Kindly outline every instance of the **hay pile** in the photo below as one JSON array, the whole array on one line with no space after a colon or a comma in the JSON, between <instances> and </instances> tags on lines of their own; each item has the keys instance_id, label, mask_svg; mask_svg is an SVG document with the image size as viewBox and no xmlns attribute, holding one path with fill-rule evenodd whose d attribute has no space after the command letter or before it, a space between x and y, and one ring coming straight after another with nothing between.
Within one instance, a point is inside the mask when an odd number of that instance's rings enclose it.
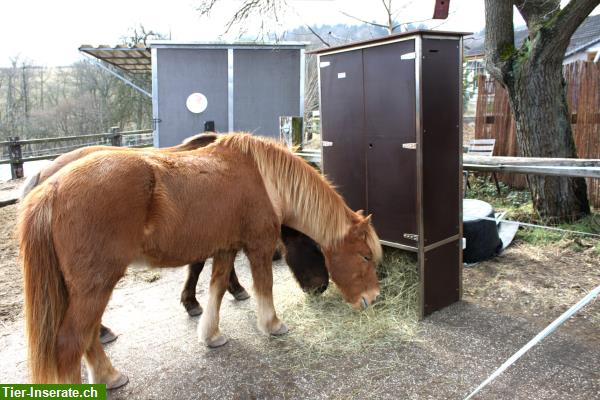
<instances>
[{"instance_id":1,"label":"hay pile","mask_svg":"<svg viewBox=\"0 0 600 400\"><path fill-rule=\"evenodd\" d=\"M381 294L374 305L365 311L355 311L344 301L338 289L332 283L324 294L319 296L304 294L293 279L288 279L274 287L275 303L280 316L291 328L289 334L275 339L292 345L286 347L288 352L300 357L317 358L321 356L341 355L389 346L392 343L411 340L416 333L418 318L417 298L418 290L418 275L415 255L393 249L386 249L382 264L377 268L381 286Z\"/></svg>"}]
</instances>

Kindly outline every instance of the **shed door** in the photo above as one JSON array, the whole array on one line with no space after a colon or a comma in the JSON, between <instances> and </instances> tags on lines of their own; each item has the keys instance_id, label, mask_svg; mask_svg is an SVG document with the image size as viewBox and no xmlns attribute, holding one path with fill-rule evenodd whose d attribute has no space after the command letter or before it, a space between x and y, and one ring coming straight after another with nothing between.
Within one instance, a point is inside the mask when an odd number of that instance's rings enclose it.
<instances>
[{"instance_id":1,"label":"shed door","mask_svg":"<svg viewBox=\"0 0 600 400\"><path fill-rule=\"evenodd\" d=\"M461 142L460 132L461 80L461 57L459 47L459 40L424 38L423 43L422 87L423 93L423 226L425 245L433 244L459 233L462 221L459 212L461 206L460 183L462 179L460 160ZM439 198L443 193L443 199Z\"/></svg>"},{"instance_id":2,"label":"shed door","mask_svg":"<svg viewBox=\"0 0 600 400\"><path fill-rule=\"evenodd\" d=\"M416 150L404 148L402 144L415 143L415 62L414 58L415 44L414 39L365 49L363 55L364 65L365 131L367 162L367 210L372 213L375 227L382 240L413 246L418 245L415 241L403 238L405 233L417 234L416 207Z\"/></svg>"},{"instance_id":3,"label":"shed door","mask_svg":"<svg viewBox=\"0 0 600 400\"><path fill-rule=\"evenodd\" d=\"M259 50L255 49L234 49L233 54L234 59L233 66L234 87L233 92L233 117L234 121L233 131L245 131L266 136L279 137L279 117L299 115L300 105L299 81L300 71L300 51L296 49L289 50L283 49L274 50L270 49Z\"/></svg>"},{"instance_id":4,"label":"shed door","mask_svg":"<svg viewBox=\"0 0 600 400\"><path fill-rule=\"evenodd\" d=\"M350 208L354 210L361 209L366 209L365 176L365 162L363 128L364 126L362 50L357 50L320 57L320 67L322 128L323 157L322 162L323 172L335 185L338 191L345 199Z\"/></svg>"},{"instance_id":5,"label":"shed door","mask_svg":"<svg viewBox=\"0 0 600 400\"><path fill-rule=\"evenodd\" d=\"M160 147L172 146L181 143L183 139L203 131L205 121L214 120L217 131L227 131L228 114L227 71L227 49L189 49L171 48L157 50L157 86L156 91L157 113L154 117L159 119L158 131L159 139L158 143ZM187 97L195 91L204 94L208 101L208 106L204 112L197 114L191 113L186 106Z\"/></svg>"}]
</instances>

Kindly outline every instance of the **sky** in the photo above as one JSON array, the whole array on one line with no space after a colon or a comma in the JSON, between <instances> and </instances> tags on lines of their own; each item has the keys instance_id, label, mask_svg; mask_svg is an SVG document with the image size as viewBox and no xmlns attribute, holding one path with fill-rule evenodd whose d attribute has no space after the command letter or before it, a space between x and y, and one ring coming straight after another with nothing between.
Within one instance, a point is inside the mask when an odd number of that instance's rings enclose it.
<instances>
[{"instance_id":1,"label":"sky","mask_svg":"<svg viewBox=\"0 0 600 400\"><path fill-rule=\"evenodd\" d=\"M10 66L11 59L27 60L36 65L49 66L64 66L83 58L77 49L81 44L113 46L119 44L130 28L143 24L145 28L167 34L175 41L216 41L223 34L225 24L240 4L240 0L220 0L211 16L202 18L197 10L200 0L39 0L7 0L0 2L0 35L3 39L0 49L0 67ZM383 20L386 15L380 0L287 0L289 5L284 17L284 22L280 28L292 29L303 24L360 24L357 20L347 17L344 13L356 16L364 20ZM484 28L484 0L450 0L450 16L447 21L426 21L430 27L446 30L476 32ZM394 0L393 5L398 11L398 22L425 21L433 15L434 0ZM220 39L235 40L235 36L225 36ZM520 17L515 20L515 24L524 24Z\"/></svg>"}]
</instances>

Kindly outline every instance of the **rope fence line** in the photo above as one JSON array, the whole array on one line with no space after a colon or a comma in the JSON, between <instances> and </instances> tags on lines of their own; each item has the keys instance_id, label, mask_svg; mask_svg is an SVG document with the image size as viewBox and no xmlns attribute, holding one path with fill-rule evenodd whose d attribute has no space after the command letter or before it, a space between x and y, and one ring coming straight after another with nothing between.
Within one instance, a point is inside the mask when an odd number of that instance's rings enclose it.
<instances>
[{"instance_id":1,"label":"rope fence line","mask_svg":"<svg viewBox=\"0 0 600 400\"><path fill-rule=\"evenodd\" d=\"M583 307L600 294L600 286L597 286L576 304L570 308L539 333L531 340L508 359L486 379L472 392L464 400L469 400L481 390L501 374L531 348L537 344L554 331Z\"/></svg>"},{"instance_id":2,"label":"rope fence line","mask_svg":"<svg viewBox=\"0 0 600 400\"><path fill-rule=\"evenodd\" d=\"M600 238L600 234L572 230L555 227L522 222L510 220L491 218L493 217L480 217L480 219L511 224L516 224L520 226L523 226L536 229L543 229L560 232L585 236L589 236L597 238Z\"/></svg>"},{"instance_id":3,"label":"rope fence line","mask_svg":"<svg viewBox=\"0 0 600 400\"><path fill-rule=\"evenodd\" d=\"M577 312L600 294L600 286L598 286L590 292L578 302L562 314L508 359L489 376L474 390L463 400L469 400L490 383L494 380L519 359L523 355L534 346L540 342L549 335L570 318ZM600 234L572 230L549 226L502 219L503 218L481 217L480 219L485 220L519 225L535 229L544 229L563 233L600 238Z\"/></svg>"}]
</instances>

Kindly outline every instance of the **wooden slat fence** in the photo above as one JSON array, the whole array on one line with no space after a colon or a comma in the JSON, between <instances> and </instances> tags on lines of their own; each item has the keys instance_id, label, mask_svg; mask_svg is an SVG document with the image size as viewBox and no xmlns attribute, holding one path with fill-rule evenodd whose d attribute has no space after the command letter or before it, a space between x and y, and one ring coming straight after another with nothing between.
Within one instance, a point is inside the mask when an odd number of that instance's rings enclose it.
<instances>
[{"instance_id":1,"label":"wooden slat fence","mask_svg":"<svg viewBox=\"0 0 600 400\"><path fill-rule=\"evenodd\" d=\"M122 131L117 127L113 127L109 133L90 134L47 138L29 139L20 139L17 137L12 138L8 141L0 141L0 164L10 164L12 178L14 179L23 177L23 166L25 162L41 160L50 160L55 158L62 154L78 148L94 145L108 145L126 147L147 147L152 146L153 142L152 136L154 130L144 130Z\"/></svg>"},{"instance_id":2,"label":"wooden slat fence","mask_svg":"<svg viewBox=\"0 0 600 400\"><path fill-rule=\"evenodd\" d=\"M566 65L563 70L567 86L567 95L574 137L578 152L580 158L596 159L600 158L600 64L588 62L577 62ZM519 156L516 134L516 126L510 110L508 95L505 89L491 77L480 75L478 79L478 89L477 108L475 122L475 138L479 139L488 138L496 139L494 156ZM594 207L600 207L600 179L587 179L589 199ZM498 178L510 186L520 188L526 187L526 177L522 174L498 174Z\"/></svg>"}]
</instances>

